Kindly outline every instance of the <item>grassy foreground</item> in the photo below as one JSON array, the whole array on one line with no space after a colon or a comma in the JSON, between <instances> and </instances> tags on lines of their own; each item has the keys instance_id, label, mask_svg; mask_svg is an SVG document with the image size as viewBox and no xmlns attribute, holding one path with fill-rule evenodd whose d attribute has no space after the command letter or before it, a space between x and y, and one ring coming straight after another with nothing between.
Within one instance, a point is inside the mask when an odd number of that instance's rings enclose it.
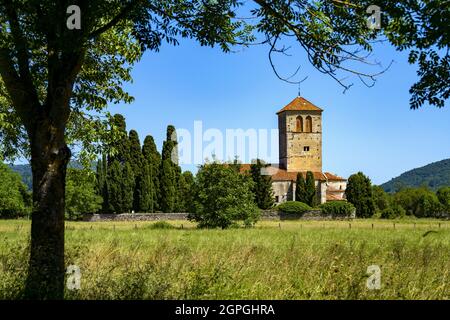
<instances>
[{"instance_id":1,"label":"grassy foreground","mask_svg":"<svg viewBox=\"0 0 450 320\"><path fill-rule=\"evenodd\" d=\"M199 230L191 223L184 221L171 221L172 229L154 228L154 222L68 222L66 230L66 263L79 266L82 273L80 290L66 290L66 298L71 299L450 299L450 222L427 220L397 221L394 229L393 221L386 222L378 220L358 220L350 222L340 221L315 222L299 221L262 221L253 229ZM27 258L27 246L30 225L28 221L0 220L0 299L19 299L25 277ZM366 288L367 268L371 265L378 265L381 269L381 290L370 290Z\"/></svg>"}]
</instances>

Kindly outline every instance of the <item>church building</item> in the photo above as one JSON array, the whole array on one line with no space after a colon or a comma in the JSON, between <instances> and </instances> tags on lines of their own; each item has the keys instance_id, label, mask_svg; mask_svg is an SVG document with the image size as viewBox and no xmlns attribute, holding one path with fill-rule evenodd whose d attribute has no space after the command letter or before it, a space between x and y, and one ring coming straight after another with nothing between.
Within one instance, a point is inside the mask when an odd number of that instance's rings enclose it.
<instances>
[{"instance_id":1,"label":"church building","mask_svg":"<svg viewBox=\"0 0 450 320\"><path fill-rule=\"evenodd\" d=\"M313 104L309 101L302 97L296 97L293 101L277 112L278 117L279 139L279 165L273 164L265 169L265 174L271 175L272 179L272 185L276 204L295 200L296 179L299 172L306 178L306 174L309 170L314 174L317 196L321 204L330 201L340 201L345 200L345 192L347 184L347 180L334 174L322 171L322 114L323 110ZM245 171L250 169L250 164L243 164L241 170Z\"/></svg>"}]
</instances>

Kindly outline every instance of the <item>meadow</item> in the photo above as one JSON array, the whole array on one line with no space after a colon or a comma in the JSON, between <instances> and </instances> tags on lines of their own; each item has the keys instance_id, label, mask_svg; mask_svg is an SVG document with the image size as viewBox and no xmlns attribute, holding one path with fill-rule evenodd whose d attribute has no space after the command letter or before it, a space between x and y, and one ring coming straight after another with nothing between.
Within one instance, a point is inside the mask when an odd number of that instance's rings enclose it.
<instances>
[{"instance_id":1,"label":"meadow","mask_svg":"<svg viewBox=\"0 0 450 320\"><path fill-rule=\"evenodd\" d=\"M450 221L426 220L411 220L385 221L372 219L347 221L261 221L253 228L237 228L225 230L200 230L187 221L171 221L167 223L143 222L67 222L66 227L66 265L78 265L81 271L81 286L79 290L66 290L66 299L450 299ZM0 299L16 299L21 297L27 266L27 252L30 224L28 220L0 220ZM369 290L366 285L369 265L378 265L381 270L381 289Z\"/></svg>"}]
</instances>

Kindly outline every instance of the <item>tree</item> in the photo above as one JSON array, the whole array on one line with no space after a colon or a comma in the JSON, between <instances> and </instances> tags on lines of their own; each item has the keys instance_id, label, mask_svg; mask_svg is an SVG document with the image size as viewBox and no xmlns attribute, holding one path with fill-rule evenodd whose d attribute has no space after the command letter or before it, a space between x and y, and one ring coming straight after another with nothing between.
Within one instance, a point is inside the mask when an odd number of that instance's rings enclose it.
<instances>
[{"instance_id":1,"label":"tree","mask_svg":"<svg viewBox=\"0 0 450 320\"><path fill-rule=\"evenodd\" d=\"M107 178L107 186L109 203L109 212L116 213L121 213L123 208L123 199L122 188L121 184L123 179L122 167L118 160L114 160L108 167Z\"/></svg>"},{"instance_id":2,"label":"tree","mask_svg":"<svg viewBox=\"0 0 450 320\"><path fill-rule=\"evenodd\" d=\"M305 180L302 174L303 173L298 172L297 175L296 183L295 200L301 202L305 203L307 202L306 195L306 185Z\"/></svg>"},{"instance_id":3,"label":"tree","mask_svg":"<svg viewBox=\"0 0 450 320\"><path fill-rule=\"evenodd\" d=\"M133 201L135 181L133 170L129 162L126 162L123 167L122 178L120 185L122 196L122 208L121 213L128 213L132 211L133 205Z\"/></svg>"},{"instance_id":4,"label":"tree","mask_svg":"<svg viewBox=\"0 0 450 320\"><path fill-rule=\"evenodd\" d=\"M436 194L440 202L447 213L450 213L450 187L441 187L437 192Z\"/></svg>"},{"instance_id":5,"label":"tree","mask_svg":"<svg viewBox=\"0 0 450 320\"><path fill-rule=\"evenodd\" d=\"M315 181L313 173L309 170L306 175L305 188L306 202L304 202L312 207L314 207L316 203L316 192Z\"/></svg>"},{"instance_id":6,"label":"tree","mask_svg":"<svg viewBox=\"0 0 450 320\"><path fill-rule=\"evenodd\" d=\"M142 152L144 159L149 165L149 170L152 177L152 187L153 189L152 194L153 210L155 211L159 209L160 207L159 203L160 199L160 184L159 180L160 176L161 156L157 150L156 145L152 136L149 135L144 139L144 143L142 148Z\"/></svg>"},{"instance_id":7,"label":"tree","mask_svg":"<svg viewBox=\"0 0 450 320\"><path fill-rule=\"evenodd\" d=\"M143 208L140 207L141 200L142 201L147 204L147 200L143 200L149 196L143 193L148 192L149 185L148 181L148 177L144 176L143 170L145 166L138 134L135 130L129 131L129 151L128 160L135 178L133 188L133 202L132 209L136 212L141 212ZM142 188L147 188L143 191ZM149 173L147 170L147 176Z\"/></svg>"},{"instance_id":8,"label":"tree","mask_svg":"<svg viewBox=\"0 0 450 320\"><path fill-rule=\"evenodd\" d=\"M272 180L270 175L264 174L263 170L268 166L259 159L257 159L255 163L250 165L250 174L252 179L254 183L253 191L255 198L256 203L259 208L265 210L273 207L274 203L273 193L272 186Z\"/></svg>"},{"instance_id":9,"label":"tree","mask_svg":"<svg viewBox=\"0 0 450 320\"><path fill-rule=\"evenodd\" d=\"M386 193L382 187L373 185L375 186L372 186L372 191L374 202L376 209L376 211L380 212L390 207L390 196Z\"/></svg>"},{"instance_id":10,"label":"tree","mask_svg":"<svg viewBox=\"0 0 450 320\"><path fill-rule=\"evenodd\" d=\"M125 118L120 114L115 114L109 123L110 126L109 131L110 134L116 134L117 138L112 141L108 146L109 150L108 161L110 163L116 160L122 165L126 162L130 160L130 139L128 138Z\"/></svg>"},{"instance_id":11,"label":"tree","mask_svg":"<svg viewBox=\"0 0 450 320\"><path fill-rule=\"evenodd\" d=\"M0 217L17 217L25 215L29 212L31 205L31 200L26 187L23 183L19 174L14 172L6 165L0 162Z\"/></svg>"},{"instance_id":12,"label":"tree","mask_svg":"<svg viewBox=\"0 0 450 320\"><path fill-rule=\"evenodd\" d=\"M356 210L356 216L363 218L368 218L373 216L375 212L375 205L372 192L372 188L370 179L361 172L356 173L358 174L354 174L349 177L347 187L345 192L347 200L355 206Z\"/></svg>"},{"instance_id":13,"label":"tree","mask_svg":"<svg viewBox=\"0 0 450 320\"><path fill-rule=\"evenodd\" d=\"M216 1L176 1L120 0L60 1L38 0L2 0L0 4L0 107L1 153L10 159L22 153L30 158L33 176L33 204L29 266L25 295L32 298L62 298L64 289L64 236L65 180L67 165L71 156L69 145L80 144L83 150L81 156L87 160L101 150L102 142L115 140L117 136L107 134L108 114L104 111L109 103L130 102L134 99L122 89L122 83L131 80L131 68L140 58L144 50L158 51L163 41L176 46L181 38L192 38L204 46L218 46L227 53L236 45L247 45L257 40L258 33L265 39L263 43L269 45L270 53L286 53L278 46L281 38L294 38L307 53L309 61L318 69L339 81L338 70L348 72L347 62L364 63L364 53L359 55L361 48L369 52L377 33L367 28L365 10L372 0L354 4L350 1L324 0L313 1L255 0L258 6L250 10L249 15L256 19L242 19L235 13L242 3L236 0ZM434 47L446 50L449 41L445 36L448 23L444 0L428 2L408 1L401 5L380 0L384 11L392 20L386 30L392 43L399 48L419 47L419 75L424 80L414 92L419 94L418 105L423 99L436 104L448 95L448 59L439 59L439 52ZM67 10L69 5L77 5L82 13L82 28L67 28ZM373 80L376 75L353 71L360 78ZM407 37L402 36L405 24L409 32ZM420 32L425 24L430 32ZM417 20L404 18L419 15Z\"/></svg>"},{"instance_id":14,"label":"tree","mask_svg":"<svg viewBox=\"0 0 450 320\"><path fill-rule=\"evenodd\" d=\"M186 171L181 174L179 181L178 188L179 188L178 193L180 197L178 203L180 208L176 211L183 212L193 212L194 204L194 191L193 193L194 185L194 176L190 171Z\"/></svg>"},{"instance_id":15,"label":"tree","mask_svg":"<svg viewBox=\"0 0 450 320\"><path fill-rule=\"evenodd\" d=\"M103 199L102 206L102 210L104 213L109 212L108 190L107 175L108 166L107 159L106 155L103 153L102 155L102 159L97 161L97 169L96 167L97 173L97 194Z\"/></svg>"},{"instance_id":16,"label":"tree","mask_svg":"<svg viewBox=\"0 0 450 320\"><path fill-rule=\"evenodd\" d=\"M161 174L160 185L161 198L160 203L160 207L162 211L168 213L173 212L176 203L177 193L175 179L175 175L173 165L170 159L162 160Z\"/></svg>"},{"instance_id":17,"label":"tree","mask_svg":"<svg viewBox=\"0 0 450 320\"><path fill-rule=\"evenodd\" d=\"M190 220L198 222L199 228L227 228L239 221L244 221L245 226L252 226L258 219L259 215L259 211L254 201L254 196L252 192L253 182L248 175L242 175L229 166L216 162L201 165L196 176L195 187L196 192L195 197L196 204L194 213L190 213L188 217Z\"/></svg>"},{"instance_id":18,"label":"tree","mask_svg":"<svg viewBox=\"0 0 450 320\"><path fill-rule=\"evenodd\" d=\"M163 143L162 156L162 165L160 171L161 176L160 179L160 187L161 199L160 197L161 209L164 212L172 212L180 206L176 203L179 199L178 188L178 183L181 173L181 169L178 165L178 160L176 134L174 126L170 125L167 128L166 139Z\"/></svg>"},{"instance_id":19,"label":"tree","mask_svg":"<svg viewBox=\"0 0 450 320\"><path fill-rule=\"evenodd\" d=\"M78 169L68 169L66 183L66 215L69 220L76 220L81 218L82 214L89 213L96 213L102 206L103 199L96 193L96 189L97 181L94 172L86 169L82 170Z\"/></svg>"},{"instance_id":20,"label":"tree","mask_svg":"<svg viewBox=\"0 0 450 320\"><path fill-rule=\"evenodd\" d=\"M137 192L135 192L135 197L137 197L134 202L136 207L139 208L139 212L154 212L154 190L152 178L152 173L151 164L147 162L144 162L141 171L141 175L136 177L136 188Z\"/></svg>"}]
</instances>

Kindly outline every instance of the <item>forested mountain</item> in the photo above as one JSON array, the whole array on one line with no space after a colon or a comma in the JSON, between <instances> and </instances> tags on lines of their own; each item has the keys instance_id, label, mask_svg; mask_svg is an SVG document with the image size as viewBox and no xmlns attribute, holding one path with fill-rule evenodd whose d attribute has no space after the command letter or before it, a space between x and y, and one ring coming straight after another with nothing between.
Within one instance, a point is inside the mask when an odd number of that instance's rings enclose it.
<instances>
[{"instance_id":1,"label":"forested mountain","mask_svg":"<svg viewBox=\"0 0 450 320\"><path fill-rule=\"evenodd\" d=\"M25 183L29 190L33 189L32 188L32 175L31 166L28 164L19 164L15 165L10 165L10 168L14 171L20 174L22 178L22 181ZM76 169L83 168L81 164L75 161L71 161L69 164L69 168L78 168ZM94 167L95 169L95 164Z\"/></svg>"},{"instance_id":2,"label":"forested mountain","mask_svg":"<svg viewBox=\"0 0 450 320\"><path fill-rule=\"evenodd\" d=\"M404 187L415 187L426 186L433 190L436 190L443 186L450 186L450 159L446 159L441 161L435 162L425 166L408 171L393 179L381 185L382 188L387 192L394 192Z\"/></svg>"}]
</instances>

